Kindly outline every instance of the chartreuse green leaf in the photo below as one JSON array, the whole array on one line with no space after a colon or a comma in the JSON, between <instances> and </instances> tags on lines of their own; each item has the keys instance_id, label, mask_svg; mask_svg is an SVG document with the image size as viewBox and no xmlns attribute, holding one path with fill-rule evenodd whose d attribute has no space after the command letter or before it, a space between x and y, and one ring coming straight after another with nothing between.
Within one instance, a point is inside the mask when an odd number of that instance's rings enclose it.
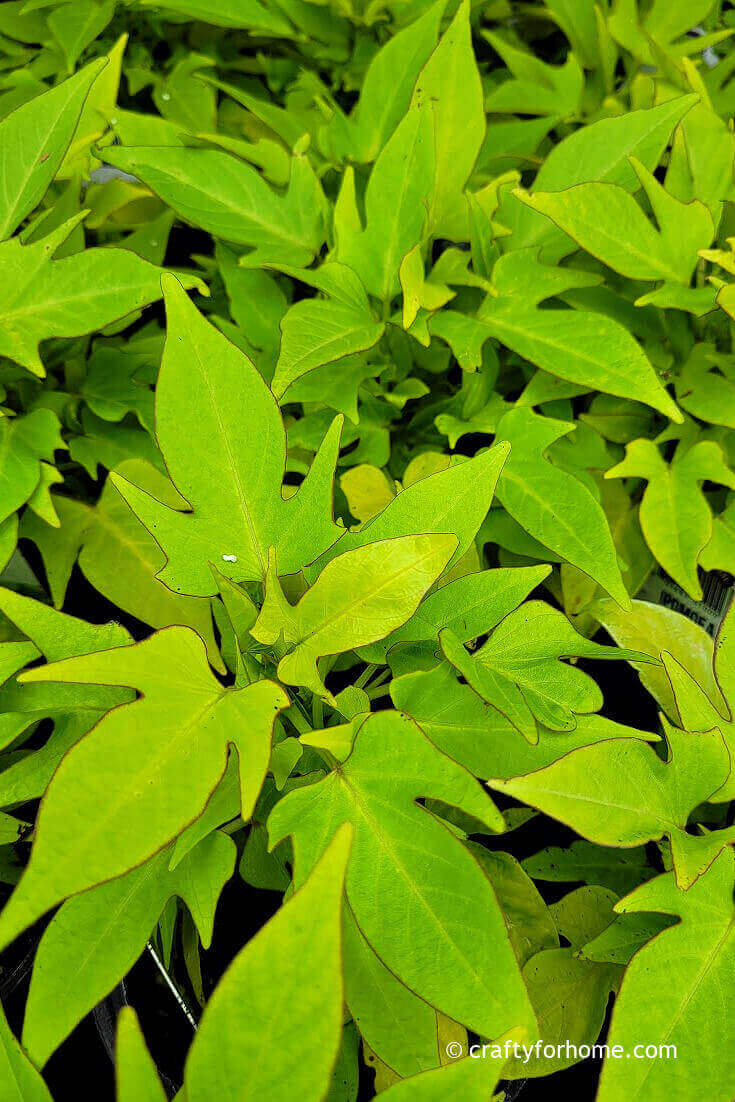
<instances>
[{"instance_id":1,"label":"chartreuse green leaf","mask_svg":"<svg viewBox=\"0 0 735 1102\"><path fill-rule=\"evenodd\" d=\"M275 103L259 95L250 93L244 86L217 80L206 73L198 73L198 79L220 89L253 114L262 126L255 128L255 133L260 135L263 127L269 138L278 137L289 150L294 149L307 132L303 121Z\"/></svg>"},{"instance_id":2,"label":"chartreuse green leaf","mask_svg":"<svg viewBox=\"0 0 735 1102\"><path fill-rule=\"evenodd\" d=\"M621 913L599 934L583 945L578 952L578 958L595 962L627 965L638 950L664 929L673 924L668 916L652 914Z\"/></svg>"},{"instance_id":3,"label":"chartreuse green leaf","mask_svg":"<svg viewBox=\"0 0 735 1102\"><path fill-rule=\"evenodd\" d=\"M297 494L285 501L281 491L285 461L285 431L275 399L249 359L203 319L174 278L165 280L168 332L156 395L157 439L176 488L188 502L192 511L178 513L115 473L110 479L152 534L168 558L158 577L174 591L201 596L216 593L210 562L224 575L236 581L265 579L269 546L276 548L280 573L292 573L317 557L341 535L331 513L331 481L339 443L340 421L334 423Z\"/></svg>"},{"instance_id":4,"label":"chartreuse green leaf","mask_svg":"<svg viewBox=\"0 0 735 1102\"><path fill-rule=\"evenodd\" d=\"M359 729L349 759L322 780L288 793L272 811L267 824L272 845L289 835L292 839L297 877L304 877L341 823L351 822L356 831L346 879L346 897L361 931L382 961L414 992L455 1020L490 1038L518 1024L535 1034L535 1022L494 893L474 859L447 827L414 803L419 796L438 799L474 817L490 831L503 830L502 817L470 774L435 748L410 719L390 711L372 716ZM452 866L451 882L440 870ZM421 947L430 944L433 951L427 955Z\"/></svg>"},{"instance_id":5,"label":"chartreuse green leaf","mask_svg":"<svg viewBox=\"0 0 735 1102\"><path fill-rule=\"evenodd\" d=\"M640 1042L645 1046L638 1059L605 1061L598 1095L600 1102L659 1102L701 1094L715 1102L729 1102L735 1077L735 1057L731 1048L721 1043L729 1028L733 1010L732 974L735 961L733 910L733 888L735 884L735 859L732 848L724 850L705 874L686 892L680 891L671 872L646 883L615 906L623 914L650 912L675 916L680 922L658 934L635 955L628 967L613 1014L608 1040L609 1046L620 1045L627 1054ZM659 1053L658 1045L676 1046Z\"/></svg>"},{"instance_id":6,"label":"chartreuse green leaf","mask_svg":"<svg viewBox=\"0 0 735 1102\"><path fill-rule=\"evenodd\" d=\"M506 1052L504 1046L504 1038L498 1038L496 1043L488 1047L490 1052L480 1057L480 1053L466 1056L441 1068L433 1069L394 1084L381 1094L390 1102L450 1102L461 1097L466 1102L491 1102L506 1063ZM522 1031L517 1031L513 1039L521 1044Z\"/></svg>"},{"instance_id":7,"label":"chartreuse green leaf","mask_svg":"<svg viewBox=\"0 0 735 1102\"><path fill-rule=\"evenodd\" d=\"M688 62L683 62L687 82L700 97L699 102L685 115L675 133L665 180L667 188L684 202L696 198L707 204L717 227L722 213L722 200L730 193L731 181L730 166L733 155L733 137L726 120L718 114L696 67Z\"/></svg>"},{"instance_id":8,"label":"chartreuse green leaf","mask_svg":"<svg viewBox=\"0 0 735 1102\"><path fill-rule=\"evenodd\" d=\"M664 651L662 659L671 687L682 724L688 730L705 730L717 727L721 733L729 751L732 763L735 759L735 641L733 627L735 620L735 605L731 605L721 625L714 652L713 673L724 699L724 706L716 707L692 674L672 655ZM735 771L731 768L730 775L719 789L708 798L714 803L725 803L735 798Z\"/></svg>"},{"instance_id":9,"label":"chartreuse green leaf","mask_svg":"<svg viewBox=\"0 0 735 1102\"><path fill-rule=\"evenodd\" d=\"M8 589L0 589L0 611L29 641L20 643L6 642L0 644L0 660L7 679L0 690L0 742L5 748L40 720L51 718L54 722L54 729L44 745L32 754L16 760L0 773L0 806L11 806L40 796L64 753L88 731L107 709L131 699L130 691L97 686L85 693L75 688L56 685L21 685L10 675L42 654L52 661L126 645L131 642L128 632L118 624L91 625Z\"/></svg>"},{"instance_id":10,"label":"chartreuse green leaf","mask_svg":"<svg viewBox=\"0 0 735 1102\"><path fill-rule=\"evenodd\" d=\"M274 276L264 271L245 268L239 265L236 253L223 245L218 245L215 254L224 284L232 317L250 345L267 357L270 365L276 362L281 337L279 326L288 306L285 294Z\"/></svg>"},{"instance_id":11,"label":"chartreuse green leaf","mask_svg":"<svg viewBox=\"0 0 735 1102\"><path fill-rule=\"evenodd\" d=\"M735 566L735 498L731 498L723 512L713 518L713 529L712 538L701 554L699 562L703 569L708 570L720 569L732 574Z\"/></svg>"},{"instance_id":12,"label":"chartreuse green leaf","mask_svg":"<svg viewBox=\"0 0 735 1102\"><path fill-rule=\"evenodd\" d=\"M65 449L58 419L54 413L46 409L37 409L23 416L12 418L5 416L0 419L0 521L4 521L32 497L41 482L44 470L48 470L57 449Z\"/></svg>"},{"instance_id":13,"label":"chartreuse green leaf","mask_svg":"<svg viewBox=\"0 0 735 1102\"><path fill-rule=\"evenodd\" d=\"M175 870L196 845L209 836L219 827L237 818L241 810L241 796L239 780L239 764L237 755L231 752L228 761L226 770L216 789L201 815L185 829L174 842L168 867L171 871Z\"/></svg>"},{"instance_id":14,"label":"chartreuse green leaf","mask_svg":"<svg viewBox=\"0 0 735 1102\"><path fill-rule=\"evenodd\" d=\"M3 1009L0 1004L0 1081L3 1085L4 1092L9 1101L28 1102L52 1102L52 1097L40 1074L21 1047L10 1029Z\"/></svg>"},{"instance_id":15,"label":"chartreuse green leaf","mask_svg":"<svg viewBox=\"0 0 735 1102\"><path fill-rule=\"evenodd\" d=\"M83 1017L123 978L137 960L169 898L177 895L185 901L195 921L204 948L211 944L216 904L223 886L232 875L236 858L235 844L225 835L216 831L206 837L179 862L174 871L168 871L174 846L168 845L147 861L120 877L103 883L66 901L51 920L38 946L25 1013L22 1042L33 1060L40 1068ZM68 976L75 975L73 989L69 990ZM48 1005L56 1006L54 1016L47 1013Z\"/></svg>"},{"instance_id":16,"label":"chartreuse green leaf","mask_svg":"<svg viewBox=\"0 0 735 1102\"><path fill-rule=\"evenodd\" d=\"M606 741L574 751L543 769L511 780L489 780L490 787L509 794L570 825L579 834L597 844L629 847L668 836L678 884L687 889L710 865L722 847L732 842L732 830L702 835L687 833L687 820L697 805L709 799L730 776L730 756L719 729L696 733L680 731L663 720L670 757L666 763L651 748L634 739Z\"/></svg>"},{"instance_id":17,"label":"chartreuse green leaf","mask_svg":"<svg viewBox=\"0 0 735 1102\"><path fill-rule=\"evenodd\" d=\"M595 615L619 646L632 648L645 653L655 660L655 664L634 663L644 686L673 721L680 720L669 679L663 666L658 664L663 652L669 653L692 677L719 709L724 713L724 702L713 675L713 641L701 626L670 608L639 600L633 601L631 611L625 612L608 600L596 601L592 609Z\"/></svg>"},{"instance_id":18,"label":"chartreuse green leaf","mask_svg":"<svg viewBox=\"0 0 735 1102\"><path fill-rule=\"evenodd\" d=\"M10 807L41 797L61 760L68 750L84 736L102 716L107 708L114 706L130 696L126 691L98 688L91 694L92 698L86 707L77 691L54 687L46 691L31 692L31 688L43 690L47 687L9 685L3 689L0 703L9 710L5 715L2 729L3 743L7 746L26 732L32 732L36 724L45 719L53 719L53 730L43 745L28 753L10 751L0 781L0 806Z\"/></svg>"},{"instance_id":19,"label":"chartreuse green leaf","mask_svg":"<svg viewBox=\"0 0 735 1102\"><path fill-rule=\"evenodd\" d=\"M455 15L420 74L413 93L412 106L429 110L433 121L435 148L435 179L429 211L429 225L431 234L457 240L465 239L467 212L463 191L477 158L485 132L482 84L472 46L469 0L462 0Z\"/></svg>"},{"instance_id":20,"label":"chartreuse green leaf","mask_svg":"<svg viewBox=\"0 0 735 1102\"><path fill-rule=\"evenodd\" d=\"M338 156L365 163L374 161L408 110L416 78L436 45L440 22L447 0L437 0L425 13L387 40L374 56L366 70L358 102L350 115L346 116L337 108L324 135L325 145Z\"/></svg>"},{"instance_id":21,"label":"chartreuse green leaf","mask_svg":"<svg viewBox=\"0 0 735 1102\"><path fill-rule=\"evenodd\" d=\"M602 507L586 485L573 474L557 466L547 458L547 451L555 442L573 431L570 424L541 416L524 407L517 407L504 414L497 427L497 437L510 443L511 451L498 483L497 495L505 510L535 539L600 583L623 608L629 607L629 599L623 582L611 533Z\"/></svg>"},{"instance_id":22,"label":"chartreuse green leaf","mask_svg":"<svg viewBox=\"0 0 735 1102\"><path fill-rule=\"evenodd\" d=\"M154 1063L148 1051L135 1011L130 1006L123 1006L118 1017L115 1050L115 1061L117 1093L116 1098L117 1102L165 1102L166 1095L162 1086Z\"/></svg>"},{"instance_id":23,"label":"chartreuse green leaf","mask_svg":"<svg viewBox=\"0 0 735 1102\"><path fill-rule=\"evenodd\" d=\"M28 640L15 642L11 641L5 642L0 647L0 684L4 683L27 664L39 656L39 651L32 642Z\"/></svg>"},{"instance_id":24,"label":"chartreuse green leaf","mask_svg":"<svg viewBox=\"0 0 735 1102\"><path fill-rule=\"evenodd\" d=\"M217 27L244 29L253 33L269 33L291 35L293 29L283 15L257 0L238 0L237 4L229 0L154 0L141 0L141 6L153 7L176 16L182 16L212 24Z\"/></svg>"},{"instance_id":25,"label":"chartreuse green leaf","mask_svg":"<svg viewBox=\"0 0 735 1102\"><path fill-rule=\"evenodd\" d=\"M522 966L540 951L559 947L559 937L552 914L531 880L514 857L506 852L489 850L476 843L469 843L469 848L490 881L496 894L504 916L516 957Z\"/></svg>"},{"instance_id":26,"label":"chartreuse green leaf","mask_svg":"<svg viewBox=\"0 0 735 1102\"><path fill-rule=\"evenodd\" d=\"M616 184L631 192L638 190L639 182L629 158L634 157L650 171L655 169L677 123L697 102L698 96L691 94L672 98L652 107L598 120L590 125L578 128L553 147L536 176L533 191L560 192L579 184L596 181ZM542 260L553 261L574 251L575 243L546 217L521 203L517 195L511 193L501 205L497 219L512 231L512 249L533 246L542 246Z\"/></svg>"},{"instance_id":27,"label":"chartreuse green leaf","mask_svg":"<svg viewBox=\"0 0 735 1102\"><path fill-rule=\"evenodd\" d=\"M629 477L644 478L648 483L641 502L640 513L641 528L651 551L667 572L696 600L701 599L702 591L697 572L697 564L700 554L711 538L713 526L712 513L701 487L704 481L716 482L735 490L735 474L726 463L720 447L712 441L699 441L688 448L678 447L671 464L667 464L653 440L639 439L627 445L625 459L605 473L607 478Z\"/></svg>"},{"instance_id":28,"label":"chartreuse green leaf","mask_svg":"<svg viewBox=\"0 0 735 1102\"><path fill-rule=\"evenodd\" d=\"M221 670L221 661L213 632L210 608L207 600L175 593L155 577L164 564L164 558L154 539L138 520L109 479L95 508L67 498L53 498L61 523L58 529L26 513L23 519L22 534L34 540L41 553L56 607L62 606L75 560L95 589L120 608L156 629L178 624L191 627L204 639L211 663ZM118 465L117 474L145 489L171 509L185 505L164 476L144 460L130 459Z\"/></svg>"},{"instance_id":29,"label":"chartreuse green leaf","mask_svg":"<svg viewBox=\"0 0 735 1102\"><path fill-rule=\"evenodd\" d=\"M272 556L267 575L264 602L251 633L260 643L285 645L288 651L278 664L278 678L287 684L303 686L318 694L326 693L317 665L317 659L371 643L389 634L412 616L424 594L441 573L456 549L457 539L450 535L403 536L366 545L344 553L329 562L295 607L289 604L279 583L276 556Z\"/></svg>"},{"instance_id":30,"label":"chartreuse green leaf","mask_svg":"<svg viewBox=\"0 0 735 1102\"><path fill-rule=\"evenodd\" d=\"M694 42L686 33L708 16L713 6L710 0L695 0L690 5L680 1L669 4L660 2L653 3L645 14L639 11L635 0L621 0L609 20L610 29L615 39L636 57L646 63L663 54L678 58L702 49L717 42L725 31L721 31Z\"/></svg>"},{"instance_id":31,"label":"chartreuse green leaf","mask_svg":"<svg viewBox=\"0 0 735 1102\"><path fill-rule=\"evenodd\" d=\"M731 363L710 344L700 343L693 348L676 381L677 400L683 409L701 420L735 429L735 379Z\"/></svg>"},{"instance_id":32,"label":"chartreuse green leaf","mask_svg":"<svg viewBox=\"0 0 735 1102\"><path fill-rule=\"evenodd\" d=\"M367 393L362 388L366 381L380 374L383 365L375 361L369 363L369 357L355 354L321 366L296 380L289 388L282 401L286 403L297 402L316 403L342 414L356 426L360 419L358 404ZM363 409L362 427L356 433L367 434L367 417ZM348 427L346 431L346 439L352 430ZM383 454L379 450L378 459ZM371 458L366 452L365 458Z\"/></svg>"},{"instance_id":33,"label":"chartreuse green leaf","mask_svg":"<svg viewBox=\"0 0 735 1102\"><path fill-rule=\"evenodd\" d=\"M51 662L127 645L131 642L131 636L123 626L114 622L98 625L89 623L53 609L37 601L8 589L0 588L0 610L38 649ZM2 642L0 648L10 645Z\"/></svg>"},{"instance_id":34,"label":"chartreuse green leaf","mask_svg":"<svg viewBox=\"0 0 735 1102\"><path fill-rule=\"evenodd\" d=\"M436 746L480 778L498 777L508 779L541 769L576 748L609 739L641 738L655 740L653 736L594 714L576 715L576 727L569 731L559 732L538 727L538 740L531 744L501 712L486 702L468 685L459 683L452 667L445 661L431 670L406 673L391 682L390 693L395 706L412 717Z\"/></svg>"},{"instance_id":35,"label":"chartreuse green leaf","mask_svg":"<svg viewBox=\"0 0 735 1102\"><path fill-rule=\"evenodd\" d=\"M296 1095L305 1102L320 1102L325 1096L340 1042L343 1008L341 920L345 873L354 830L346 824L341 826L301 887L235 958L209 1002L187 1060L185 1078L187 1102L206 1102L214 1096L226 1102L255 1097L286 1101Z\"/></svg>"},{"instance_id":36,"label":"chartreuse green leaf","mask_svg":"<svg viewBox=\"0 0 735 1102\"><path fill-rule=\"evenodd\" d=\"M38 349L39 341L53 337L77 337L104 327L161 298L161 280L163 269L149 263L130 251L95 248L57 260L51 259L80 220L80 216L64 224L39 241L24 246L17 237L0 244L0 278L5 288L0 310L0 352L42 378L46 374ZM182 277L186 287L207 291L205 285L196 277Z\"/></svg>"},{"instance_id":37,"label":"chartreuse green leaf","mask_svg":"<svg viewBox=\"0 0 735 1102\"><path fill-rule=\"evenodd\" d=\"M288 703L283 689L265 680L238 690L225 690L208 669L203 642L191 629L173 627L132 646L66 660L26 672L24 682L62 681L119 685L138 689L143 695L130 708L115 708L65 757L47 790L36 828L36 838L26 875L0 917L0 942L5 944L59 901L136 867L170 841L201 813L225 770L229 742L239 749L242 816L251 815L269 763L272 725L279 710Z\"/></svg>"},{"instance_id":38,"label":"chartreuse green leaf","mask_svg":"<svg viewBox=\"0 0 735 1102\"><path fill-rule=\"evenodd\" d=\"M448 583L427 597L408 621L381 641L371 646L361 648L361 657L370 662L383 661L391 648L402 643L423 643L432 645L431 649L435 650L440 630L448 629L463 643L487 633L524 600L550 573L550 566L501 569L472 573Z\"/></svg>"},{"instance_id":39,"label":"chartreuse green leaf","mask_svg":"<svg viewBox=\"0 0 735 1102\"><path fill-rule=\"evenodd\" d=\"M654 227L632 195L617 184L594 182L581 184L559 192L534 192L531 196L519 190L518 197L533 209L547 216L584 249L621 274L635 280L662 280L688 286L700 251L711 243L714 232L711 215L706 206L697 199L686 205L670 194L640 162L631 157L631 163L658 224L658 229Z\"/></svg>"},{"instance_id":40,"label":"chartreuse green leaf","mask_svg":"<svg viewBox=\"0 0 735 1102\"><path fill-rule=\"evenodd\" d=\"M291 306L281 321L282 340L271 388L279 400L295 381L317 368L370 348L376 344L384 330L384 325L373 316L365 290L358 275L344 264L328 263L315 272L304 272L302 277L330 295L327 299L313 298L303 299Z\"/></svg>"},{"instance_id":41,"label":"chartreuse green leaf","mask_svg":"<svg viewBox=\"0 0 735 1102\"><path fill-rule=\"evenodd\" d=\"M513 79L506 80L491 92L486 102L486 110L495 113L517 113L525 115L546 114L567 117L577 112L584 84L584 75L577 59L571 53L563 66L549 65L529 52L514 48L502 35L485 30L484 36L506 64Z\"/></svg>"},{"instance_id":42,"label":"chartreuse green leaf","mask_svg":"<svg viewBox=\"0 0 735 1102\"><path fill-rule=\"evenodd\" d=\"M537 722L553 730L568 731L576 728L576 715L599 711L603 702L602 693L592 678L578 667L561 663L561 657L576 657L614 659L641 659L642 655L594 643L579 635L563 613L540 601L529 601L507 615L478 650L470 655L450 628L444 629L439 636L444 655L482 698L507 717L517 730L533 743L538 739Z\"/></svg>"},{"instance_id":43,"label":"chartreuse green leaf","mask_svg":"<svg viewBox=\"0 0 735 1102\"><path fill-rule=\"evenodd\" d=\"M399 269L404 258L420 241L423 236L434 182L435 143L432 114L429 107L414 105L406 114L378 157L371 173L365 196L366 223L363 230L348 233L344 228L338 238L337 259L358 274L369 293L387 304L398 291Z\"/></svg>"},{"instance_id":44,"label":"chartreuse green leaf","mask_svg":"<svg viewBox=\"0 0 735 1102\"><path fill-rule=\"evenodd\" d=\"M124 421L118 424L105 421L85 409L81 417L81 426L84 435L73 436L68 445L73 459L94 479L100 476L100 467L111 471L121 462L131 459L143 459L155 466L161 467L160 455L151 439L145 431Z\"/></svg>"},{"instance_id":45,"label":"chartreuse green leaf","mask_svg":"<svg viewBox=\"0 0 735 1102\"><path fill-rule=\"evenodd\" d=\"M620 974L620 968L614 965L581 959L577 953L580 946L606 928L614 917L615 894L603 888L585 886L569 893L550 908L558 933L566 939L568 946L542 949L524 965L524 977L538 1017L540 1030L545 1043L562 1046L562 1052L551 1057L536 1053L509 1061L505 1074L510 1079L534 1078L550 1074L579 1062L575 1049L565 1052L564 1046L568 1041L577 1048L597 1042L604 1021L609 995Z\"/></svg>"},{"instance_id":46,"label":"chartreuse green leaf","mask_svg":"<svg viewBox=\"0 0 735 1102\"><path fill-rule=\"evenodd\" d=\"M396 495L396 486L380 468L367 464L360 464L348 469L340 478L340 487L346 498L351 515L361 524L369 521L391 502Z\"/></svg>"},{"instance_id":47,"label":"chartreuse green leaf","mask_svg":"<svg viewBox=\"0 0 735 1102\"><path fill-rule=\"evenodd\" d=\"M454 293L448 286L431 281L426 275L421 245L419 243L404 256L399 269L399 279L403 298L402 321L404 330L411 330L421 310L430 313L438 309L453 297ZM416 327L411 332L425 344L430 342L428 330L424 333L423 326L420 335Z\"/></svg>"},{"instance_id":48,"label":"chartreuse green leaf","mask_svg":"<svg viewBox=\"0 0 735 1102\"><path fill-rule=\"evenodd\" d=\"M107 63L92 86L86 100L76 129L59 171L59 179L69 180L73 191L73 182L80 175L87 177L99 164L92 151L95 143L105 140L115 114L125 52L129 35L122 32L114 41L108 37L101 52Z\"/></svg>"},{"instance_id":49,"label":"chartreuse green leaf","mask_svg":"<svg viewBox=\"0 0 735 1102\"><path fill-rule=\"evenodd\" d=\"M72 72L77 61L89 44L97 38L110 22L115 11L115 0L76 0L73 6L64 11L65 4L51 13L48 18L48 26L63 52L68 72Z\"/></svg>"},{"instance_id":50,"label":"chartreuse green leaf","mask_svg":"<svg viewBox=\"0 0 735 1102\"><path fill-rule=\"evenodd\" d=\"M731 604L720 626L714 648L714 673L719 687L729 707L735 696L735 610Z\"/></svg>"},{"instance_id":51,"label":"chartreuse green leaf","mask_svg":"<svg viewBox=\"0 0 735 1102\"><path fill-rule=\"evenodd\" d=\"M98 58L72 77L17 108L0 123L0 176L4 182L0 199L0 240L5 240L38 205L57 172L72 138L89 90L107 63L104 59Z\"/></svg>"},{"instance_id":52,"label":"chartreuse green leaf","mask_svg":"<svg viewBox=\"0 0 735 1102\"><path fill-rule=\"evenodd\" d=\"M27 825L19 820L3 813L0 816L0 844L4 845L13 844L21 839L22 835L27 832Z\"/></svg>"},{"instance_id":53,"label":"chartreuse green leaf","mask_svg":"<svg viewBox=\"0 0 735 1102\"><path fill-rule=\"evenodd\" d=\"M16 514L11 514L6 520L0 523L0 569L4 570L6 566L11 559L17 547L18 531L18 522Z\"/></svg>"},{"instance_id":54,"label":"chartreuse green leaf","mask_svg":"<svg viewBox=\"0 0 735 1102\"><path fill-rule=\"evenodd\" d=\"M440 1061L436 1012L410 990L384 965L362 935L350 911L347 907L343 916L343 953L345 1001L364 1041L387 1067L398 1076L408 1077L437 1066Z\"/></svg>"},{"instance_id":55,"label":"chartreuse green leaf","mask_svg":"<svg viewBox=\"0 0 735 1102\"><path fill-rule=\"evenodd\" d=\"M305 156L293 157L288 189L284 197L275 191L252 166L227 153L214 150L177 147L112 147L104 153L109 162L143 181L182 218L226 241L253 248L247 262L255 268L265 263L308 265L322 246L325 233L325 202L321 186Z\"/></svg>"},{"instance_id":56,"label":"chartreuse green leaf","mask_svg":"<svg viewBox=\"0 0 735 1102\"><path fill-rule=\"evenodd\" d=\"M506 442L501 442L465 463L452 466L412 483L367 523L354 530L344 533L328 552L329 557L379 541L426 533L441 533L455 536L459 542L447 566L453 567L469 548L489 509L499 476L511 449ZM307 576L315 577L315 566L306 571Z\"/></svg>"},{"instance_id":57,"label":"chartreuse green leaf","mask_svg":"<svg viewBox=\"0 0 735 1102\"><path fill-rule=\"evenodd\" d=\"M535 880L558 882L570 882L581 881L607 888L619 895L627 893L655 873L647 863L645 849L640 847L620 851L596 845L581 838L566 848L551 846L523 860L523 869Z\"/></svg>"},{"instance_id":58,"label":"chartreuse green leaf","mask_svg":"<svg viewBox=\"0 0 735 1102\"><path fill-rule=\"evenodd\" d=\"M615 320L600 313L579 309L538 308L541 301L575 287L590 286L595 279L571 269L552 269L539 263L537 249L515 251L502 256L494 266L492 277L495 294L487 297L477 313L477 327L550 374L581 386L636 400L652 407L677 422L684 418L658 378L646 354L628 330Z\"/></svg>"}]
</instances>

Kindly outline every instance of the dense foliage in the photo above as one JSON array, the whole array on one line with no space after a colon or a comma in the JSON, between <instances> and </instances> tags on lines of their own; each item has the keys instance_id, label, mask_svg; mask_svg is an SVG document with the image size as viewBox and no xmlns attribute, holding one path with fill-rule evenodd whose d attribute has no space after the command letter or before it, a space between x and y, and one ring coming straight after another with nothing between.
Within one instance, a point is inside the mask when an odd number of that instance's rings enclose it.
<instances>
[{"instance_id":1,"label":"dense foliage","mask_svg":"<svg viewBox=\"0 0 735 1102\"><path fill-rule=\"evenodd\" d=\"M10 0L0 6L0 823L0 943L10 970L20 940L35 956L22 1014L0 974L0 1100L49 1102L48 1060L78 1037L77 1025L152 951L201 1020L189 1047L180 1102L349 1102L379 1094L389 1102L484 1102L528 1079L520 1098L539 1098L599 1040L611 1047L588 1097L604 1102L730 1102L735 1096L735 855L735 612L723 616L735 567L735 200L732 133L735 11L720 0ZM117 1019L117 1102L161 1102L167 1093L133 1010ZM208 963L218 928L246 930L249 913L263 914L255 936L239 934L222 977Z\"/></svg>"}]
</instances>

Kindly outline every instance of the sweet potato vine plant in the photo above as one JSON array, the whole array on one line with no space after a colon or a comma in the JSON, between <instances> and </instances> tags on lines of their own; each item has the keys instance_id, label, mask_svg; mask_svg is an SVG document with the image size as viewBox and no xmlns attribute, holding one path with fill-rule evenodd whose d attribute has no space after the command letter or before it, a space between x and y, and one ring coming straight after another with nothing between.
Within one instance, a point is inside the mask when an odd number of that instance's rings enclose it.
<instances>
[{"instance_id":1,"label":"sweet potato vine plant","mask_svg":"<svg viewBox=\"0 0 735 1102\"><path fill-rule=\"evenodd\" d=\"M735 275L733 8L714 0L13 0L0 5L0 879L5 887L0 946L11 961L20 941L35 953L27 996L0 1016L0 1099L49 1102L49 1061L151 945L200 1018L177 1089L180 1102L349 1102L378 1094L389 1102L487 1102L499 1092L537 1099L598 1040L616 1048L587 1094L601 1102L730 1102L735 1096L734 799L735 613L723 616L735 555ZM168 1093L131 1008L117 1022L117 1102L161 1102ZM241 934L217 983L207 962L212 937L245 921L220 894L235 879L251 903L283 893L252 938Z\"/></svg>"}]
</instances>

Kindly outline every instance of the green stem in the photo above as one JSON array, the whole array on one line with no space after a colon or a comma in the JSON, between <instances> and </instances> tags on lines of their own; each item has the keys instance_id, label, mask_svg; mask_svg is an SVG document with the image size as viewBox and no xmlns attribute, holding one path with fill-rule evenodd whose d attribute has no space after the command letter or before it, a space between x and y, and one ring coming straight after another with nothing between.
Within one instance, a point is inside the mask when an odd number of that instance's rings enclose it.
<instances>
[{"instance_id":1,"label":"green stem","mask_svg":"<svg viewBox=\"0 0 735 1102\"><path fill-rule=\"evenodd\" d=\"M354 687L359 688L363 688L378 667L374 664L368 664L365 669L354 684Z\"/></svg>"},{"instance_id":2,"label":"green stem","mask_svg":"<svg viewBox=\"0 0 735 1102\"><path fill-rule=\"evenodd\" d=\"M305 734L311 732L313 728L307 714L306 714L300 701L297 699L292 702L290 707L284 711L283 715L290 721L299 734Z\"/></svg>"}]
</instances>

